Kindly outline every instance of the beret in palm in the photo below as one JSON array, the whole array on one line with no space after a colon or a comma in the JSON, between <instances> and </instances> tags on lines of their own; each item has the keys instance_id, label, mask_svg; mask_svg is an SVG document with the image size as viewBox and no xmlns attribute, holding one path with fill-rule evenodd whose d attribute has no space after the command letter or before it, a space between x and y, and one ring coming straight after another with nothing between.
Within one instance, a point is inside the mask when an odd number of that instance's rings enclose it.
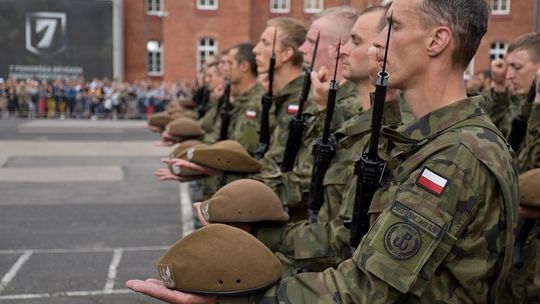
<instances>
[{"instance_id":1,"label":"beret in palm","mask_svg":"<svg viewBox=\"0 0 540 304\"><path fill-rule=\"evenodd\" d=\"M157 261L157 267L160 277L168 288L190 293L221 295L238 295L252 293L269 287L281 278L281 264L268 248L247 232L231 226L222 224L211 224L193 232L177 242Z\"/></svg>"},{"instance_id":2,"label":"beret in palm","mask_svg":"<svg viewBox=\"0 0 540 304\"><path fill-rule=\"evenodd\" d=\"M185 138L189 138L200 137L206 133L197 122L189 118L183 117L175 119L170 122L166 125L165 131L169 133L174 136Z\"/></svg>"},{"instance_id":3,"label":"beret in palm","mask_svg":"<svg viewBox=\"0 0 540 304\"><path fill-rule=\"evenodd\" d=\"M227 184L218 190L212 197L201 204L201 212L203 216L208 222L215 223L248 222L287 222L289 219L288 213L284 212L281 201L271 188L261 182L250 179L240 179Z\"/></svg>"},{"instance_id":4,"label":"beret in palm","mask_svg":"<svg viewBox=\"0 0 540 304\"><path fill-rule=\"evenodd\" d=\"M185 159L186 157L187 151L195 147L202 146L209 146L197 140L188 140L179 144L170 155L171 158L180 158ZM172 163L171 162L168 166L171 173L178 176L188 177L191 176L201 176L200 172L189 168L177 166Z\"/></svg>"},{"instance_id":5,"label":"beret in palm","mask_svg":"<svg viewBox=\"0 0 540 304\"><path fill-rule=\"evenodd\" d=\"M175 119L183 116L182 112L175 112L169 113L166 111L163 112L155 113L148 116L148 125L161 128L164 129L167 125L169 123Z\"/></svg>"},{"instance_id":6,"label":"beret in palm","mask_svg":"<svg viewBox=\"0 0 540 304\"><path fill-rule=\"evenodd\" d=\"M257 160L251 157L241 144L236 141L230 140L224 140L206 147L199 147L189 149L186 154L186 159L203 166L222 171L241 173L256 173L260 171L261 165Z\"/></svg>"}]
</instances>

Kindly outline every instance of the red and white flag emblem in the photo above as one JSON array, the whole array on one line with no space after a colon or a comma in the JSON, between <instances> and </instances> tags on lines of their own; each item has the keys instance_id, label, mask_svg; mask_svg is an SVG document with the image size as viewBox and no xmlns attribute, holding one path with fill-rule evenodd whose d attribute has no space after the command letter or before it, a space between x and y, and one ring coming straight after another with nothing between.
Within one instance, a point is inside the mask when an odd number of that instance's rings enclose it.
<instances>
[{"instance_id":1,"label":"red and white flag emblem","mask_svg":"<svg viewBox=\"0 0 540 304\"><path fill-rule=\"evenodd\" d=\"M294 104L290 104L289 106L288 104L288 108L287 110L288 114L294 115L298 113L299 107L299 105Z\"/></svg>"},{"instance_id":2,"label":"red and white flag emblem","mask_svg":"<svg viewBox=\"0 0 540 304\"><path fill-rule=\"evenodd\" d=\"M245 116L246 118L251 119L255 119L257 116L257 112L252 110L248 110L247 112L246 110Z\"/></svg>"},{"instance_id":3,"label":"red and white flag emblem","mask_svg":"<svg viewBox=\"0 0 540 304\"><path fill-rule=\"evenodd\" d=\"M425 167L418 178L416 184L435 195L440 196L442 195L448 183L448 179L447 179Z\"/></svg>"}]
</instances>

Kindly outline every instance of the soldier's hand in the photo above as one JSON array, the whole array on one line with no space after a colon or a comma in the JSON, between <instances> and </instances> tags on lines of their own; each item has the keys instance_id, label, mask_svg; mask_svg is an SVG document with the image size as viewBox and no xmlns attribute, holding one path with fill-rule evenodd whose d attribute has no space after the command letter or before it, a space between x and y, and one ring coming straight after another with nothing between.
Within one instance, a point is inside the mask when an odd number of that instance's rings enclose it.
<instances>
[{"instance_id":1,"label":"soldier's hand","mask_svg":"<svg viewBox=\"0 0 540 304\"><path fill-rule=\"evenodd\" d=\"M507 63L502 59L498 58L500 59L493 60L491 63L492 79L492 86L496 92L505 92L506 90L506 75L508 67Z\"/></svg>"},{"instance_id":2,"label":"soldier's hand","mask_svg":"<svg viewBox=\"0 0 540 304\"><path fill-rule=\"evenodd\" d=\"M184 139L177 136L175 136L170 133L166 131L165 131L161 133L162 139L162 140L166 142L179 143L184 141Z\"/></svg>"},{"instance_id":3,"label":"soldier's hand","mask_svg":"<svg viewBox=\"0 0 540 304\"><path fill-rule=\"evenodd\" d=\"M161 132L161 128L155 126L145 125L146 126L144 127L152 132L159 133Z\"/></svg>"},{"instance_id":4,"label":"soldier's hand","mask_svg":"<svg viewBox=\"0 0 540 304\"><path fill-rule=\"evenodd\" d=\"M217 299L215 296L203 295L197 295L185 293L179 291L168 289L161 280L153 279L148 279L144 281L140 280L129 280L125 283L126 287L134 291L160 300L168 303L175 304L213 304L217 303Z\"/></svg>"},{"instance_id":5,"label":"soldier's hand","mask_svg":"<svg viewBox=\"0 0 540 304\"><path fill-rule=\"evenodd\" d=\"M158 141L154 142L154 145L160 147L169 147L175 144L175 143L171 141L161 140L162 141Z\"/></svg>"},{"instance_id":6,"label":"soldier's hand","mask_svg":"<svg viewBox=\"0 0 540 304\"><path fill-rule=\"evenodd\" d=\"M195 178L189 177L182 177L175 175L167 168L161 168L157 170L156 170L155 174L158 179L164 181L170 180L172 181L185 182L195 180ZM200 179L200 177L196 177L196 179Z\"/></svg>"},{"instance_id":7,"label":"soldier's hand","mask_svg":"<svg viewBox=\"0 0 540 304\"><path fill-rule=\"evenodd\" d=\"M205 218L202 214L201 207L202 203L200 202L195 202L194 204L193 202L193 207L200 222L203 226L206 226L211 224L205 219Z\"/></svg>"},{"instance_id":8,"label":"soldier's hand","mask_svg":"<svg viewBox=\"0 0 540 304\"><path fill-rule=\"evenodd\" d=\"M164 162L167 163L170 161L172 164L181 167L188 168L194 170L198 172L202 175L216 176L220 176L223 175L223 171L216 170L211 168L205 167L189 161L182 159L176 158L172 158L174 159L163 159Z\"/></svg>"},{"instance_id":9,"label":"soldier's hand","mask_svg":"<svg viewBox=\"0 0 540 304\"><path fill-rule=\"evenodd\" d=\"M317 104L319 110L322 110L326 108L329 88L330 77L330 73L326 67L322 66L317 72L313 71L311 74L312 90L313 96Z\"/></svg>"}]
</instances>

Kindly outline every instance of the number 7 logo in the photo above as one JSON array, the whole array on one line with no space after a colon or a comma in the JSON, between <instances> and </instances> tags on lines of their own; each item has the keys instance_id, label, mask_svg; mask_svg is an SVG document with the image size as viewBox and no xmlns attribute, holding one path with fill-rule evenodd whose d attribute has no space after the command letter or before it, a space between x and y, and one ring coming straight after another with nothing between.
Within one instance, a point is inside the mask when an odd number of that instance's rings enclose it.
<instances>
[{"instance_id":1,"label":"number 7 logo","mask_svg":"<svg viewBox=\"0 0 540 304\"><path fill-rule=\"evenodd\" d=\"M31 52L38 55L53 55L64 51L66 47L65 41L66 21L66 13L44 12L35 12L26 14L26 49Z\"/></svg>"}]
</instances>

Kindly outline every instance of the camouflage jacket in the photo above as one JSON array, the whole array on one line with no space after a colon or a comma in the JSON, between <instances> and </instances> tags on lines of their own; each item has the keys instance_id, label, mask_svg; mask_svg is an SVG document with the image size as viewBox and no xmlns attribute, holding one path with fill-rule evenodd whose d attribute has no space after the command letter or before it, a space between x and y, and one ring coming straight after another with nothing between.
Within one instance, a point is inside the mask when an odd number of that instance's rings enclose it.
<instances>
[{"instance_id":1,"label":"camouflage jacket","mask_svg":"<svg viewBox=\"0 0 540 304\"><path fill-rule=\"evenodd\" d=\"M300 76L290 82L274 96L272 106L270 110L270 129L271 135L269 148L262 160L263 166L275 166L280 162L284 152L286 143L288 136L288 126L291 116L295 114L297 109L299 96L303 85L303 77Z\"/></svg>"},{"instance_id":2,"label":"camouflage jacket","mask_svg":"<svg viewBox=\"0 0 540 304\"><path fill-rule=\"evenodd\" d=\"M358 114L346 122L335 134L337 142L336 149L336 154L331 163L323 181L324 189L324 201L318 216L317 223L309 223L305 221L287 225L281 237L281 245L276 254L284 266L283 277L290 276L299 270L320 271L326 268L335 266L350 256L349 243L349 231L342 223L351 219L352 207L348 208L347 204L353 205L356 182L354 177L354 163L367 144L369 137L372 112L369 110ZM385 104L385 115L383 124L387 126L398 126L401 122L399 99Z\"/></svg>"},{"instance_id":3,"label":"camouflage jacket","mask_svg":"<svg viewBox=\"0 0 540 304\"><path fill-rule=\"evenodd\" d=\"M540 105L536 104L533 104L531 114L528 121L527 133L522 144L521 149L518 156L518 166L521 173L536 168L540 168Z\"/></svg>"},{"instance_id":4,"label":"camouflage jacket","mask_svg":"<svg viewBox=\"0 0 540 304\"><path fill-rule=\"evenodd\" d=\"M308 123L302 138L302 144L298 152L293 169L289 172L282 172L278 164L273 162L266 162L266 167L254 178L262 181L271 187L279 196L284 206L288 208L297 208L303 204L304 193L309 190L311 177L313 168L313 161L312 148L317 138L321 137L324 129L324 122L326 118L326 111L319 111L316 104L311 103L303 113ZM348 113L354 108L350 104L357 104L356 109L359 109L359 96L354 85L349 82L339 87L336 96L336 106L332 120L331 131L333 132L339 128L352 114ZM341 104L346 104L348 108L342 109Z\"/></svg>"},{"instance_id":5,"label":"camouflage jacket","mask_svg":"<svg viewBox=\"0 0 540 304\"><path fill-rule=\"evenodd\" d=\"M208 103L207 109L208 109L203 117L199 119L199 123L203 129L207 132L208 136L212 136L214 135L210 135L213 131L214 125L219 116L217 113L218 109L217 111L218 104L217 100L212 99L208 101ZM206 135L204 141L207 142L214 142L214 140L210 138L212 137L206 137Z\"/></svg>"},{"instance_id":6,"label":"camouflage jacket","mask_svg":"<svg viewBox=\"0 0 540 304\"><path fill-rule=\"evenodd\" d=\"M494 303L508 272L513 244L513 231L516 225L517 173L507 146L478 103L467 99L439 109L404 127L402 132L387 130L389 144L395 145L393 157L405 160L392 171L387 185L378 191L370 209L372 226L351 259L344 262L336 269L330 268L320 273L303 273L281 281L277 288L267 292L264 303L389 303L397 302L416 303L465 303Z\"/></svg>"},{"instance_id":7,"label":"camouflage jacket","mask_svg":"<svg viewBox=\"0 0 540 304\"><path fill-rule=\"evenodd\" d=\"M512 120L520 111L521 98L512 95L507 91L503 93L498 93L493 90L491 92L491 107L490 117L494 125L501 131L505 138L507 138L510 132Z\"/></svg>"}]
</instances>

